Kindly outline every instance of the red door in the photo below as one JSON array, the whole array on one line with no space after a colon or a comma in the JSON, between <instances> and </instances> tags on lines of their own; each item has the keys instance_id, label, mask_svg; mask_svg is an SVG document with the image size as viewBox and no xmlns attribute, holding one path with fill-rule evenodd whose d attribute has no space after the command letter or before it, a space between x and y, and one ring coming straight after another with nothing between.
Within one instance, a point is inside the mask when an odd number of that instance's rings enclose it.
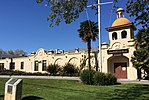
<instances>
[{"instance_id":1,"label":"red door","mask_svg":"<svg viewBox=\"0 0 149 100\"><path fill-rule=\"evenodd\" d=\"M114 73L117 78L120 78L127 79L127 63L114 63Z\"/></svg>"}]
</instances>

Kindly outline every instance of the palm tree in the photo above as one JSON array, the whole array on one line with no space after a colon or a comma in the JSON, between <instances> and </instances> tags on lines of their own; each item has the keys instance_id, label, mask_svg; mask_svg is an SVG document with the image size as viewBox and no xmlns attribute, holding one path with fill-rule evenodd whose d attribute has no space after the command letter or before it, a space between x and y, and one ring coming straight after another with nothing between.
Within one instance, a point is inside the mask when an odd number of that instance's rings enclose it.
<instances>
[{"instance_id":1,"label":"palm tree","mask_svg":"<svg viewBox=\"0 0 149 100\"><path fill-rule=\"evenodd\" d=\"M88 65L90 71L91 69L90 59L91 45L91 40L94 41L95 41L98 36L98 23L93 22L89 20L87 20L85 21L80 23L80 29L78 29L80 39L81 37L83 42L87 42L88 56Z\"/></svg>"}]
</instances>

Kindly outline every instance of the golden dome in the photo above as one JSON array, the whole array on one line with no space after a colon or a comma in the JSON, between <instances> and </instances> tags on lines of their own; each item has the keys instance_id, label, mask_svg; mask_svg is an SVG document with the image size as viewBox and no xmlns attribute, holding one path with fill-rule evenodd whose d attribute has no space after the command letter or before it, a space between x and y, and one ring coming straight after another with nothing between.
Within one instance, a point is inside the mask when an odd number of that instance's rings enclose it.
<instances>
[{"instance_id":1,"label":"golden dome","mask_svg":"<svg viewBox=\"0 0 149 100\"><path fill-rule=\"evenodd\" d=\"M118 26L128 24L132 23L126 18L122 17L120 18L118 18L113 22L112 27Z\"/></svg>"}]
</instances>

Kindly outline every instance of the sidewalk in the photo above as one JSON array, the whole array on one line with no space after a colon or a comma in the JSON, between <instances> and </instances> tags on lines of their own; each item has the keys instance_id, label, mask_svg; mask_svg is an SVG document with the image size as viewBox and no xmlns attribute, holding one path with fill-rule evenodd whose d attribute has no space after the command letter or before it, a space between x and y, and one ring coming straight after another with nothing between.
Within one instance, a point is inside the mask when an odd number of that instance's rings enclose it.
<instances>
[{"instance_id":1,"label":"sidewalk","mask_svg":"<svg viewBox=\"0 0 149 100\"><path fill-rule=\"evenodd\" d=\"M117 82L123 84L148 84L149 86L149 80L142 80L138 81L140 80L135 80L123 79L118 79Z\"/></svg>"},{"instance_id":2,"label":"sidewalk","mask_svg":"<svg viewBox=\"0 0 149 100\"><path fill-rule=\"evenodd\" d=\"M60 76L29 76L15 75L10 76L8 75L0 75L0 78L28 78L41 79L56 79L69 80L80 80L80 78L78 77L74 77Z\"/></svg>"},{"instance_id":3,"label":"sidewalk","mask_svg":"<svg viewBox=\"0 0 149 100\"><path fill-rule=\"evenodd\" d=\"M74 77L60 76L29 76L15 75L10 76L8 75L0 75L0 78L28 78L41 79L54 79L67 80L76 80L80 81L80 78L78 77ZM142 80L138 81L140 80L136 80L122 79L118 79L117 82L123 84L148 84L149 86L149 80Z\"/></svg>"}]
</instances>

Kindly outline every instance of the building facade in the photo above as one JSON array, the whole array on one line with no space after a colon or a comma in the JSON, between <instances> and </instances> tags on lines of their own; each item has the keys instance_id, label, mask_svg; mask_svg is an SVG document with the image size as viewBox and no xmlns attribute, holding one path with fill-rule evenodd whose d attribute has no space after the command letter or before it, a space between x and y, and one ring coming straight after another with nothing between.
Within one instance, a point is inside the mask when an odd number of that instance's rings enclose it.
<instances>
[{"instance_id":1,"label":"building facade","mask_svg":"<svg viewBox=\"0 0 149 100\"><path fill-rule=\"evenodd\" d=\"M109 40L110 44L108 45L106 42L102 43L102 71L107 73L108 72L113 73L117 78L128 79L133 79L131 80L137 79L137 71L133 66L131 60L132 55L135 50L134 45L134 32L136 29L136 27L126 18L124 18L123 13L124 15L124 10L121 8L119 8L116 13L117 14L117 18L113 23L111 27L106 28L106 29L109 33Z\"/></svg>"},{"instance_id":2,"label":"building facade","mask_svg":"<svg viewBox=\"0 0 149 100\"><path fill-rule=\"evenodd\" d=\"M80 67L80 65L85 58L86 62L88 61L87 58L87 51L86 49L80 50L78 49L71 51L64 52L63 50L54 50L56 51L50 50L47 52L42 48L41 48L36 52L32 52L31 55L26 56L24 57L10 58L0 59L0 70L16 70L28 72L33 72L31 73L38 72L45 73L46 71L47 66L50 64L57 64L61 66L65 65L66 63L70 63L74 65L78 68ZM91 57L92 55L91 62L92 66L95 67L95 58L96 52L91 52ZM85 70L88 67L84 67ZM87 63L86 64L87 66Z\"/></svg>"},{"instance_id":3,"label":"building facade","mask_svg":"<svg viewBox=\"0 0 149 100\"><path fill-rule=\"evenodd\" d=\"M102 55L101 57L99 56L98 58L98 51L93 51L92 49L91 56L91 62L92 68L97 70L97 69L105 73L110 73L114 74L117 78L128 79L134 80L137 79L137 71L133 66L131 62L131 58L135 50L134 45L134 32L137 28L126 18L123 17L124 11L122 8L119 8L116 13L117 14L117 18L113 23L111 27L106 28L106 29L109 33L109 45L105 42L103 42L101 46ZM0 62L0 70L5 69L10 70L10 69L14 70L18 70L28 72L42 72L42 73L46 72L46 69L49 64L58 64L62 66L67 63L71 63L75 65L79 68L81 63L85 59L87 63L87 50L82 50L76 49L75 51L71 51L65 52L62 50L56 50L55 52L50 49L47 53L44 49L40 48L37 52L34 52L30 55L26 57L13 58L9 58L1 59ZM98 59L99 59L102 58L102 66L100 70L98 67ZM88 67L84 68L85 69Z\"/></svg>"}]
</instances>

